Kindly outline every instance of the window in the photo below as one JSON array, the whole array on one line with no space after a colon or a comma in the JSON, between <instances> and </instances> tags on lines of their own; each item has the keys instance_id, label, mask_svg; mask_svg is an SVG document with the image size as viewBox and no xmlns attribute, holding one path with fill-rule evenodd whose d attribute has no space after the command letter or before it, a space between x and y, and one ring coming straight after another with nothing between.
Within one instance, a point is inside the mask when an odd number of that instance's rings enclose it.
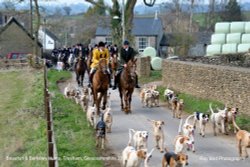
<instances>
[{"instance_id":1,"label":"window","mask_svg":"<svg viewBox=\"0 0 250 167\"><path fill-rule=\"evenodd\" d=\"M112 38L111 37L107 37L106 36L105 41L107 44L108 45L112 45Z\"/></svg>"},{"instance_id":2,"label":"window","mask_svg":"<svg viewBox=\"0 0 250 167\"><path fill-rule=\"evenodd\" d=\"M139 52L143 52L143 51L148 45L148 38L146 37L140 37L139 36L138 41Z\"/></svg>"}]
</instances>

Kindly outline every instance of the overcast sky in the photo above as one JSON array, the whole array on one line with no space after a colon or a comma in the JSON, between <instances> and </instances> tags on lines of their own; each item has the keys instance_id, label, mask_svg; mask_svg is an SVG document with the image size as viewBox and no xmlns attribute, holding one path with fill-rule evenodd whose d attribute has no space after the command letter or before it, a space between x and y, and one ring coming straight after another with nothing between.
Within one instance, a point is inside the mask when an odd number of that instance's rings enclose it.
<instances>
[{"instance_id":1,"label":"overcast sky","mask_svg":"<svg viewBox=\"0 0 250 167\"><path fill-rule=\"evenodd\" d=\"M68 5L73 3L77 3L82 2L86 4L90 4L88 3L84 0L39 0L39 2L47 2L60 3ZM170 2L173 0L156 0L157 5L158 4L164 2ZM208 0L195 0L195 2L204 2L208 3L210 1ZM246 2L250 2L250 0L237 0L237 1L242 3ZM137 0L137 5L139 4L143 4L143 0ZM106 2L104 3L108 3L111 4L111 0L104 0ZM8 0L4 0L0 0L0 2L7 1L8 1ZM189 0L179 0L182 1L186 2ZM11 1L15 2L17 0L9 0L9 1ZM219 2L222 0L217 0L215 1ZM119 0L120 4L122 1L123 0ZM129 0L124 0L127 1ZM151 0L146 0L149 1ZM29 0L25 0L27 1Z\"/></svg>"}]
</instances>

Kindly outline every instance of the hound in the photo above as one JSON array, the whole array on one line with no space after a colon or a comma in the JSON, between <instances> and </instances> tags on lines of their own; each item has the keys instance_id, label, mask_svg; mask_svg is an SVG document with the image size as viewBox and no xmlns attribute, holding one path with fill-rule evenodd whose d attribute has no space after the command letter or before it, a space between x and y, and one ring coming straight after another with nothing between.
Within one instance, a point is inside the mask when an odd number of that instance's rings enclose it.
<instances>
[{"instance_id":1,"label":"hound","mask_svg":"<svg viewBox=\"0 0 250 167\"><path fill-rule=\"evenodd\" d=\"M238 108L232 107L234 108L228 108L228 111L226 115L225 126L225 131L227 132L230 128L230 124L233 125L234 129L234 133L238 132L237 131L236 129L238 129L234 126L233 121L233 119L236 120L236 117L239 111Z\"/></svg>"},{"instance_id":2,"label":"hound","mask_svg":"<svg viewBox=\"0 0 250 167\"><path fill-rule=\"evenodd\" d=\"M206 114L198 112L194 112L194 125L193 123L194 128L196 128L196 124L197 122L199 123L200 135L202 135L202 137L205 137L205 129L206 125L209 121L209 114Z\"/></svg>"},{"instance_id":3,"label":"hound","mask_svg":"<svg viewBox=\"0 0 250 167\"><path fill-rule=\"evenodd\" d=\"M191 142L192 143L188 145L188 147L189 145L188 150L191 149L192 149L193 152L195 152L194 143L194 126L188 123L189 119L192 117L194 117L194 115L191 115L187 117L182 127L182 134L185 136L189 137L189 138ZM179 134L181 134L181 131L182 119L181 119L179 127Z\"/></svg>"},{"instance_id":4,"label":"hound","mask_svg":"<svg viewBox=\"0 0 250 167\"><path fill-rule=\"evenodd\" d=\"M97 148L100 144L101 142L101 149L104 149L105 148L106 132L106 125L103 118L104 118L104 114L101 115L101 120L97 123L96 128L96 146Z\"/></svg>"},{"instance_id":5,"label":"hound","mask_svg":"<svg viewBox=\"0 0 250 167\"><path fill-rule=\"evenodd\" d=\"M250 157L249 156L247 151L247 147L250 147L250 134L249 132L245 130L241 130L237 125L235 121L235 119L234 116L232 122L233 120L234 127L239 131L236 134L236 138L237 142L239 155L242 159Z\"/></svg>"},{"instance_id":6,"label":"hound","mask_svg":"<svg viewBox=\"0 0 250 167\"><path fill-rule=\"evenodd\" d=\"M216 136L217 135L216 130L216 129L220 129L218 130L222 131L222 133L226 134L225 131L225 121L226 117L227 107L226 107L222 110L218 109L219 112L218 113L214 113L213 108L212 110L212 105L210 102L209 106L211 113L211 118L210 118L213 125L214 136Z\"/></svg>"},{"instance_id":7,"label":"hound","mask_svg":"<svg viewBox=\"0 0 250 167\"><path fill-rule=\"evenodd\" d=\"M132 145L131 147L132 137L131 131L129 128L129 141L127 147L123 150L122 155L122 161L123 167L139 167L143 161L143 160L145 161L147 157L147 150L145 149L140 149L136 150Z\"/></svg>"},{"instance_id":8,"label":"hound","mask_svg":"<svg viewBox=\"0 0 250 167\"><path fill-rule=\"evenodd\" d=\"M130 134L132 132L134 133L133 137L134 143L134 147L135 145L136 150L143 149L141 148L147 149L148 133L147 131L136 131L133 129L129 129Z\"/></svg>"},{"instance_id":9,"label":"hound","mask_svg":"<svg viewBox=\"0 0 250 167\"><path fill-rule=\"evenodd\" d=\"M164 133L163 128L162 126L164 125L164 121L157 121L148 119L148 121L150 121L151 122L153 127L153 131L156 143L156 148L161 150L160 151L162 154L164 151Z\"/></svg>"},{"instance_id":10,"label":"hound","mask_svg":"<svg viewBox=\"0 0 250 167\"><path fill-rule=\"evenodd\" d=\"M167 166L172 167L183 166L181 167L188 165L188 156L186 154L182 153L177 153L177 154L173 152L169 152L166 148L166 153L164 155L162 159L162 167L167 167Z\"/></svg>"}]
</instances>

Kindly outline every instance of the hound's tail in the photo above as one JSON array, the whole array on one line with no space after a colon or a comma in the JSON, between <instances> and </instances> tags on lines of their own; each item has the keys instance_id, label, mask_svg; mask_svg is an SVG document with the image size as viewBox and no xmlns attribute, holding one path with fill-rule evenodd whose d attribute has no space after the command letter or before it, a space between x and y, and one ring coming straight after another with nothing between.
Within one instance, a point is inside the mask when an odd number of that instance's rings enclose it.
<instances>
[{"instance_id":1,"label":"hound's tail","mask_svg":"<svg viewBox=\"0 0 250 167\"><path fill-rule=\"evenodd\" d=\"M132 132L136 132L135 131L134 129L129 129L129 139L128 146L131 146L132 144Z\"/></svg>"},{"instance_id":2,"label":"hound's tail","mask_svg":"<svg viewBox=\"0 0 250 167\"><path fill-rule=\"evenodd\" d=\"M183 119L181 119L180 122L178 130L178 134L181 135L181 130Z\"/></svg>"},{"instance_id":3,"label":"hound's tail","mask_svg":"<svg viewBox=\"0 0 250 167\"><path fill-rule=\"evenodd\" d=\"M212 103L210 103L209 106L211 113L214 114L214 112L212 108Z\"/></svg>"},{"instance_id":4,"label":"hound's tail","mask_svg":"<svg viewBox=\"0 0 250 167\"><path fill-rule=\"evenodd\" d=\"M190 118L196 116L193 114L191 115L190 115L186 118L185 123L187 124Z\"/></svg>"}]
</instances>

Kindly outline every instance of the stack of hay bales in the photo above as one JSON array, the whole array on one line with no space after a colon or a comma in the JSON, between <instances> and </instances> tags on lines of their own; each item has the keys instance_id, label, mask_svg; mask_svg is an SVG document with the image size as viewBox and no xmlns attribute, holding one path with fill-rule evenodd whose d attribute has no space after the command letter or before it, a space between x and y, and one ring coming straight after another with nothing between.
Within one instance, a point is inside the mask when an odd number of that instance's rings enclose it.
<instances>
[{"instance_id":1,"label":"stack of hay bales","mask_svg":"<svg viewBox=\"0 0 250 167\"><path fill-rule=\"evenodd\" d=\"M217 54L218 54L239 53L248 51L250 47L250 22L230 22L232 23L226 22L220 22L215 24L215 32L211 37L211 45L208 45L207 48L206 52L206 56L209 56Z\"/></svg>"},{"instance_id":2,"label":"stack of hay bales","mask_svg":"<svg viewBox=\"0 0 250 167\"><path fill-rule=\"evenodd\" d=\"M161 70L162 68L162 58L158 57L156 57L156 50L152 47L148 47L146 48L145 48L143 52L143 56L150 56L151 60L151 66L153 70Z\"/></svg>"}]
</instances>

